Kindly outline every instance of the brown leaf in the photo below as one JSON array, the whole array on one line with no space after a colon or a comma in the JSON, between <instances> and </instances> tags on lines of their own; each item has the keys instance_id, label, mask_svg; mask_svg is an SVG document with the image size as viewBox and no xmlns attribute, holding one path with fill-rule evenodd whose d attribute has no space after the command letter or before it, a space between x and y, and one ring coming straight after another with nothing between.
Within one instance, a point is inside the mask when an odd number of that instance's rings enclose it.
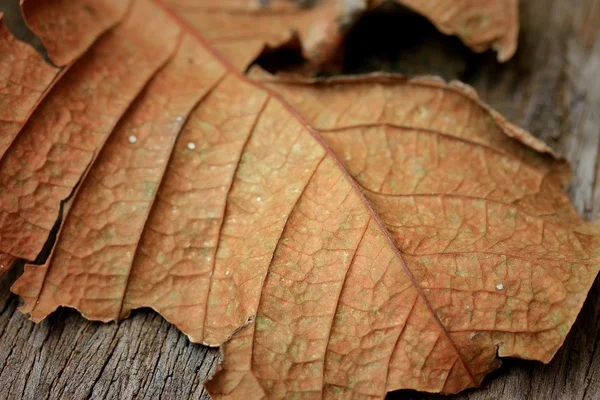
<instances>
[{"instance_id":1,"label":"brown leaf","mask_svg":"<svg viewBox=\"0 0 600 400\"><path fill-rule=\"evenodd\" d=\"M491 48L497 52L498 61L505 62L513 56L517 48L519 27L518 10L518 0L465 0L461 1L451 0L395 0L402 4L425 16L443 33L456 35L468 46L476 52L481 52ZM381 3L385 0L372 0L373 5Z\"/></svg>"},{"instance_id":2,"label":"brown leaf","mask_svg":"<svg viewBox=\"0 0 600 400\"><path fill-rule=\"evenodd\" d=\"M214 2L192 2L188 0L166 0L179 16L187 21L233 63L242 69L260 54L264 46L275 48L283 45L292 39L296 33L299 37L304 57L319 65L334 61L340 43L353 24L368 8L377 6L390 0L328 0L306 1L314 6L300 9L294 6L294 0L231 0L215 6ZM399 3L425 16L443 33L456 35L474 51L481 52L491 48L497 51L500 63L506 61L514 55L517 47L519 26L518 15L518 0L394 0Z\"/></svg>"},{"instance_id":3,"label":"brown leaf","mask_svg":"<svg viewBox=\"0 0 600 400\"><path fill-rule=\"evenodd\" d=\"M50 88L39 89L37 100L14 105L33 112L0 161L0 253L32 261L41 250L57 217L63 221L52 254L44 265L29 265L11 290L25 298L22 309L38 322L61 305L76 308L89 319L108 321L121 319L138 307L152 307L196 342L223 346L224 358L221 370L208 385L212 396L233 398L342 397L382 398L387 391L403 388L450 393L478 385L486 374L500 365L497 355L549 361L564 340L598 271L598 228L581 221L561 187L568 181L568 168L545 144L512 125L480 101L469 87L432 78L412 79L383 75L315 81L279 81L254 70L250 78L239 73L239 60L230 61L157 0L133 0L121 20L103 25L104 33L77 33L82 38L96 37ZM69 29L54 27L51 11L38 33L57 44L53 60L73 48L59 46ZM79 18L84 2L38 2L32 4L62 5L59 22ZM242 53L248 46L243 40L236 45ZM36 76L23 78L23 87Z\"/></svg>"},{"instance_id":4,"label":"brown leaf","mask_svg":"<svg viewBox=\"0 0 600 400\"><path fill-rule=\"evenodd\" d=\"M16 40L2 23L0 27L0 55L2 62L0 62L0 85L2 92L0 99L0 158L4 153L28 117L31 111L56 74L56 70L45 63L32 48Z\"/></svg>"},{"instance_id":5,"label":"brown leaf","mask_svg":"<svg viewBox=\"0 0 600 400\"><path fill-rule=\"evenodd\" d=\"M307 59L324 62L328 60L339 40L339 24L337 20L341 13L338 0L309 1L306 3L317 3L310 7L298 7L295 0L230 0L221 2L215 1L166 0L176 13L188 22L210 42L214 48L226 57L229 61L240 69L245 69L262 51L264 47L277 48L292 40L297 35L302 46L302 53Z\"/></svg>"},{"instance_id":6,"label":"brown leaf","mask_svg":"<svg viewBox=\"0 0 600 400\"><path fill-rule=\"evenodd\" d=\"M482 52L491 48L497 52L498 61L504 62L510 59L515 53L518 43L519 24L518 13L518 0L393 0L396 2L426 17L442 32L449 35L455 35L474 51ZM366 9L378 7L390 0L338 0L342 7L337 6L337 14L335 19L340 22L342 30L348 30L352 22L358 19Z\"/></svg>"},{"instance_id":7,"label":"brown leaf","mask_svg":"<svg viewBox=\"0 0 600 400\"><path fill-rule=\"evenodd\" d=\"M67 65L79 57L103 32L116 23L122 18L127 9L128 1L118 2L110 0L80 0L75 4L68 0L49 0L43 1L21 0L23 13L26 17L26 22L33 32L37 33L47 52L50 59L57 65Z\"/></svg>"}]
</instances>

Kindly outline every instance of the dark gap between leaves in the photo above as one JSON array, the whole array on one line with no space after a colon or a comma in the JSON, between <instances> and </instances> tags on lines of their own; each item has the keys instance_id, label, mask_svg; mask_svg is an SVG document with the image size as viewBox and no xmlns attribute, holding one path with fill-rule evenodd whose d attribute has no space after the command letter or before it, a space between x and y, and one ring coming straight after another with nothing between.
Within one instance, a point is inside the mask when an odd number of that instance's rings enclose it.
<instances>
[{"instance_id":1,"label":"dark gap between leaves","mask_svg":"<svg viewBox=\"0 0 600 400\"><path fill-rule=\"evenodd\" d=\"M18 40L28 44L34 48L44 59L48 63L53 66L58 68L48 56L46 49L41 40L27 25L21 12L21 7L20 0L0 0L0 13L3 13L2 22L6 27L14 36Z\"/></svg>"},{"instance_id":2,"label":"dark gap between leaves","mask_svg":"<svg viewBox=\"0 0 600 400\"><path fill-rule=\"evenodd\" d=\"M328 76L340 73L347 74L359 74L379 71L398 73L408 76L431 75L440 76L446 80L457 79L468 83L478 71L484 60L489 59L490 52L475 54L456 37L443 34L427 19L396 2L389 1L362 14L349 30L331 64L323 66L317 71L317 76ZM302 57L300 44L296 36L289 42L277 48L265 48L252 65L258 65L272 74L283 73L298 73L302 75L312 71L308 67L308 61Z\"/></svg>"}]
</instances>

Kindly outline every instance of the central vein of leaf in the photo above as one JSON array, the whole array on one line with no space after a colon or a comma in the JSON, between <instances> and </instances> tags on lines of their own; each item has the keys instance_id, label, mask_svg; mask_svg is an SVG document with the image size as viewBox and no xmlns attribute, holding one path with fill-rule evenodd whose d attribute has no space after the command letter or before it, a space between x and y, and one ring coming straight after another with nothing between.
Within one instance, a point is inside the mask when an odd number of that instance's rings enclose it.
<instances>
[{"instance_id":1,"label":"central vein of leaf","mask_svg":"<svg viewBox=\"0 0 600 400\"><path fill-rule=\"evenodd\" d=\"M161 0L151 0L165 10L171 17L181 25L183 29L190 32L207 50L234 74L243 80L269 93L270 97L279 100L285 109L301 123L323 147L327 153L336 163L345 176L351 184L372 217L383 233L388 243L401 263L405 272L409 277L413 285L425 303L439 327L442 333L451 344L459 359L463 365L473 384L477 383L470 369L447 330L430 303L421 287L415 278L400 250L396 245L393 240L380 217L373 208L361 189L360 186L342 163L340 159L318 131L295 110L293 106L280 95L269 88L264 86L258 82L251 80L238 70L226 59L196 30L192 27Z\"/></svg>"}]
</instances>

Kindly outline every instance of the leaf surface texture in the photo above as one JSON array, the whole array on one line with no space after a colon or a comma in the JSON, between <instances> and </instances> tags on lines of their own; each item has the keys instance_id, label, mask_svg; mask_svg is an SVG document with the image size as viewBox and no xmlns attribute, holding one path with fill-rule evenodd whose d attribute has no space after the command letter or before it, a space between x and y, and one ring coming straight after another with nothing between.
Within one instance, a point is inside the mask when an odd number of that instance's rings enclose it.
<instances>
[{"instance_id":1,"label":"leaf surface texture","mask_svg":"<svg viewBox=\"0 0 600 400\"><path fill-rule=\"evenodd\" d=\"M62 220L53 251L44 265L28 265L12 290L26 300L21 309L38 322L60 306L74 307L90 320L117 321L139 307L152 307L196 342L223 346L224 362L208 388L213 396L233 398L381 398L389 391L402 388L451 393L479 384L485 375L499 365L497 355L549 361L563 342L599 269L597 227L581 221L561 187L568 181L568 168L548 147L483 104L469 87L432 78L411 79L382 75L313 81L275 79L254 69L248 77L239 72L245 62L227 57L248 47L246 41L233 41L228 51L190 27L159 1L137 0L127 3L106 0L89 9L84 2L32 2L25 15L31 21L38 7L58 7L35 30L48 46L50 59L68 61L62 72L40 63L17 80L21 86L37 88L27 96L10 92L2 98L19 118L5 117L18 128L0 160L0 258L33 260L42 249L58 217ZM42 60L5 34L5 58L16 64L25 59ZM193 2L210 14L242 3ZM92 23L63 26L72 18L80 22L82 7L95 16Z\"/></svg>"}]
</instances>

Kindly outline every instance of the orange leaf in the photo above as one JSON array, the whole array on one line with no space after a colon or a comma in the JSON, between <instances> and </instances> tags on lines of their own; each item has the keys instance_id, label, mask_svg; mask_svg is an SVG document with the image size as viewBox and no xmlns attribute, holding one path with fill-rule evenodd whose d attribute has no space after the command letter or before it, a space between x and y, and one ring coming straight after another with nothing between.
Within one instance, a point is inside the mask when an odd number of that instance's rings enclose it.
<instances>
[{"instance_id":1,"label":"orange leaf","mask_svg":"<svg viewBox=\"0 0 600 400\"><path fill-rule=\"evenodd\" d=\"M519 27L518 12L518 0L464 0L460 1L452 0L395 0L400 3L427 17L442 33L457 35L467 46L477 52L481 52L491 48L497 52L498 61L503 62L511 58L514 54L517 47ZM382 3L384 0L374 0L373 4Z\"/></svg>"},{"instance_id":2,"label":"orange leaf","mask_svg":"<svg viewBox=\"0 0 600 400\"><path fill-rule=\"evenodd\" d=\"M246 68L262 51L266 47L276 48L292 40L297 35L302 46L302 53L305 58L315 61L327 61L338 42L342 31L338 18L342 13L338 0L319 0L314 7L298 8L292 0L244 0L212 1L166 0L176 13L190 24L209 41L214 48L240 69Z\"/></svg>"},{"instance_id":3,"label":"orange leaf","mask_svg":"<svg viewBox=\"0 0 600 400\"><path fill-rule=\"evenodd\" d=\"M269 7L261 7L261 0L230 0L215 6L215 1L196 2L188 0L167 0L179 16L187 21L210 41L212 45L238 67L243 68L261 52L264 46L277 47L289 41L295 33L299 36L304 57L315 63L324 64L333 57L344 35L367 8L379 6L389 0L320 0L312 7L298 10L291 0L268 0ZM494 49L500 62L508 61L514 54L517 47L519 26L518 15L518 0L395 0L399 3L425 16L443 33L457 35L468 47L477 52Z\"/></svg>"},{"instance_id":4,"label":"orange leaf","mask_svg":"<svg viewBox=\"0 0 600 400\"><path fill-rule=\"evenodd\" d=\"M74 307L89 319L107 321L123 319L135 308L152 307L195 342L223 346L224 360L220 371L207 387L213 396L237 398L338 397L383 397L387 391L403 388L450 393L479 384L485 375L499 365L498 355L549 361L564 340L599 269L598 227L582 222L561 187L569 179L567 166L544 144L481 103L470 87L433 78L406 79L398 76L378 75L315 81L275 80L257 70L244 77L240 59L230 60L219 51L250 55L245 40L219 50L157 0L132 0L122 17L99 24L64 23L80 19L86 3L65 1L31 2L26 17L47 6L48 21L36 28L54 60L73 59L66 70L26 102L11 100L23 126L0 160L0 253L32 261L41 251L57 220L61 223L52 253L44 265L29 265L11 290L25 298L22 309L38 322L60 306ZM117 15L122 0L94 3L108 8L98 15ZM74 37L85 38L77 56L72 54ZM22 56L23 49L7 50L11 60ZM28 87L35 75L23 77L21 85ZM220 5L237 6L235 0Z\"/></svg>"}]
</instances>

